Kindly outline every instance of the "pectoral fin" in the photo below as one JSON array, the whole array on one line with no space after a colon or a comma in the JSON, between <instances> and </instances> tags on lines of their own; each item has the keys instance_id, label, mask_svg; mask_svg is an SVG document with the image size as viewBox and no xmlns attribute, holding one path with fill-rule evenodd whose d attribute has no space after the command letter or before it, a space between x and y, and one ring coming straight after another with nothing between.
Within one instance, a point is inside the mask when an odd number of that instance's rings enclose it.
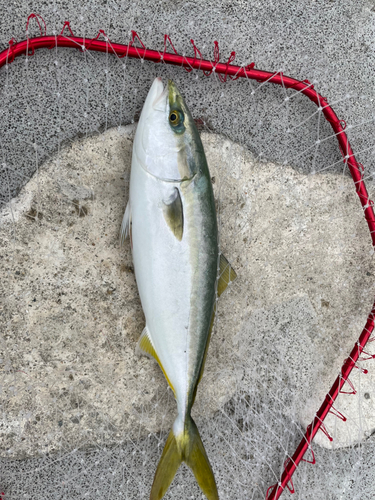
<instances>
[{"instance_id":1,"label":"pectoral fin","mask_svg":"<svg viewBox=\"0 0 375 500\"><path fill-rule=\"evenodd\" d=\"M160 360L154 346L147 326L146 326L143 331L139 340L137 344L136 353L145 355L149 357L153 357L158 363L171 389L175 392L174 388L170 381Z\"/></svg>"},{"instance_id":2,"label":"pectoral fin","mask_svg":"<svg viewBox=\"0 0 375 500\"><path fill-rule=\"evenodd\" d=\"M169 199L164 202L164 211L163 209L165 219L169 227L177 239L180 241L182 240L184 223L183 216L183 207L181 198L179 190L176 188L174 188L173 192Z\"/></svg>"}]
</instances>

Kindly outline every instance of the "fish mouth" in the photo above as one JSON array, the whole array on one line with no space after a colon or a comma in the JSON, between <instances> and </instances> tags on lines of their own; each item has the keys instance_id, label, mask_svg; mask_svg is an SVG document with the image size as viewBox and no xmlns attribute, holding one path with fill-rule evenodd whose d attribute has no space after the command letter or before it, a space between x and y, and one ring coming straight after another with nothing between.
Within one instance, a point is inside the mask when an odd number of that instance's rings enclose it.
<instances>
[{"instance_id":1,"label":"fish mouth","mask_svg":"<svg viewBox=\"0 0 375 500\"><path fill-rule=\"evenodd\" d=\"M161 77L157 77L154 82L155 83L153 84L157 86L156 93L157 91L156 96L152 104L152 106L155 110L164 111L165 111L167 105L168 87L164 87L163 84Z\"/></svg>"},{"instance_id":2,"label":"fish mouth","mask_svg":"<svg viewBox=\"0 0 375 500\"><path fill-rule=\"evenodd\" d=\"M168 105L168 100L170 104L176 102L182 99L181 95L175 83L169 78L167 85L164 86L161 77L157 77L154 81L153 85L155 94L154 100L152 101L152 105L153 109L160 111L165 111Z\"/></svg>"}]
</instances>

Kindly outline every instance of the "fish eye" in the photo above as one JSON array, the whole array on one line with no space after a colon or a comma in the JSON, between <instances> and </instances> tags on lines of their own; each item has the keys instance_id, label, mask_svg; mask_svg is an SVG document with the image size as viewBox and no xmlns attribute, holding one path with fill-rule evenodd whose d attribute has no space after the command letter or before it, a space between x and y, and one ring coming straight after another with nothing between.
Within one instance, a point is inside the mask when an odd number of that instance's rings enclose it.
<instances>
[{"instance_id":1,"label":"fish eye","mask_svg":"<svg viewBox=\"0 0 375 500\"><path fill-rule=\"evenodd\" d=\"M169 120L171 125L173 126L177 126L181 123L182 119L182 113L177 110L172 110L169 115Z\"/></svg>"}]
</instances>

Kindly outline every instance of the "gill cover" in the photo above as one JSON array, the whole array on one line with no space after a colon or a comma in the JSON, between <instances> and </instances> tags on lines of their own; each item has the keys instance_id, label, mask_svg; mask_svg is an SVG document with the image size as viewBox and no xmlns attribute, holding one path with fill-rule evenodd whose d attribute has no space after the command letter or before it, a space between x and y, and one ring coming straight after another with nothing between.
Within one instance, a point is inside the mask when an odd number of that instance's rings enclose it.
<instances>
[{"instance_id":1,"label":"gill cover","mask_svg":"<svg viewBox=\"0 0 375 500\"><path fill-rule=\"evenodd\" d=\"M197 171L197 163L194 159L194 153L197 149L196 140L200 141L197 148L203 148L193 119L184 101L175 84L170 79L165 89L160 78L156 78L151 87L142 110L134 143L133 150L141 166L150 174L164 181L175 182L191 179Z\"/></svg>"}]
</instances>

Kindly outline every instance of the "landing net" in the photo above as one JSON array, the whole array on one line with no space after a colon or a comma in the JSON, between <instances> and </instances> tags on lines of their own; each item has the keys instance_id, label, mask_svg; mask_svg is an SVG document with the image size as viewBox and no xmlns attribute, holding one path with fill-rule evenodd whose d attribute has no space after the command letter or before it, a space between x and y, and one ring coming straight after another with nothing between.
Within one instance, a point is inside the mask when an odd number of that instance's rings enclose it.
<instances>
[{"instance_id":1,"label":"landing net","mask_svg":"<svg viewBox=\"0 0 375 500\"><path fill-rule=\"evenodd\" d=\"M5 498L147 498L159 457L175 414L175 401L158 367L149 360L135 357L134 350L144 323L133 272L130 248L120 249L118 234L127 198L132 139L144 99L155 76L176 81L202 133L217 203L221 249L239 275L218 302L218 312L206 369L193 412L217 480L220 499L276 499L295 491L299 498L371 498L375 419L374 365L373 252L375 225L372 197L374 144L364 140L369 122L345 123L345 110L355 103L366 107L366 96L344 95L333 104L317 90L322 82L292 79L278 67L264 72L251 63L235 65L235 52L222 57L217 41L213 43L213 58L206 58L191 39L191 56L180 54L166 34L160 50L150 50L134 30L123 43L114 43L103 29L94 38L75 36L68 21L52 36L40 15L31 14L27 22L27 38L21 42L12 39L0 56L2 99L1 144L1 315L1 435L0 486ZM182 466L165 498L202 498L190 471ZM43 86L36 86L32 74L43 72Z\"/></svg>"}]
</instances>

